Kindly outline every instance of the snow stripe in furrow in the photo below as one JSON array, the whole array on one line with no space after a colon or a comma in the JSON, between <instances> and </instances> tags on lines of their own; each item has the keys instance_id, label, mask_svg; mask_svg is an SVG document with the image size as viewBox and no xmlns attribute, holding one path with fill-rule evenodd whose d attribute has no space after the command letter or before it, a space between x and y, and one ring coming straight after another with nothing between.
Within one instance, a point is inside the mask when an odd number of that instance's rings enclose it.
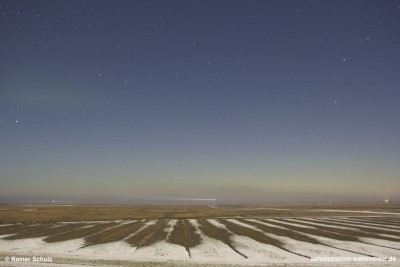
<instances>
[{"instance_id":1,"label":"snow stripe in furrow","mask_svg":"<svg viewBox=\"0 0 400 267\"><path fill-rule=\"evenodd\" d=\"M239 219L237 220L241 222L255 227L267 234L273 234L279 236L285 236L299 241L306 242L314 244L318 244L321 242L319 242L315 239L308 236L295 231L292 231L288 229L281 228L268 226L262 223L261 221L257 222L244 219Z\"/></svg>"},{"instance_id":2,"label":"snow stripe in furrow","mask_svg":"<svg viewBox=\"0 0 400 267\"><path fill-rule=\"evenodd\" d=\"M361 225L365 226L376 227L380 228L383 227L386 229L397 231L399 231L400 233L400 225L399 227L385 224L374 223L366 222L358 220L354 220L337 218L325 218L323 219L335 222L341 222L345 223ZM319 219L314 219L317 220Z\"/></svg>"},{"instance_id":3,"label":"snow stripe in furrow","mask_svg":"<svg viewBox=\"0 0 400 267\"><path fill-rule=\"evenodd\" d=\"M395 223L395 222L381 220L373 219L369 217L345 217L343 218L331 218L334 219L340 219L344 220L361 222L366 223L382 224L386 224L390 225L394 227L399 227L400 225L399 223Z\"/></svg>"},{"instance_id":4,"label":"snow stripe in furrow","mask_svg":"<svg viewBox=\"0 0 400 267\"><path fill-rule=\"evenodd\" d=\"M400 226L387 225L386 223L368 222L363 221L359 220L355 220L338 218L315 218L314 220L322 219L327 220L334 222L339 222L352 224L368 226L375 227L384 227L390 230L393 230L400 231Z\"/></svg>"},{"instance_id":5,"label":"snow stripe in furrow","mask_svg":"<svg viewBox=\"0 0 400 267\"><path fill-rule=\"evenodd\" d=\"M300 225L296 223L292 223L288 221L284 223L287 223L285 224L293 225L299 227L312 229L316 229L312 226ZM281 222L281 219L268 219L268 221L275 222L273 221L277 222Z\"/></svg>"},{"instance_id":6,"label":"snow stripe in furrow","mask_svg":"<svg viewBox=\"0 0 400 267\"><path fill-rule=\"evenodd\" d=\"M308 258L312 258L309 256L305 255L294 252L289 250L285 248L283 243L280 241L267 235L262 232L261 231L250 228L252 226L247 227L242 224L243 225L240 225L231 221L225 220L219 220L220 222L226 226L228 230L237 235L245 236L250 238L261 243L262 243L274 246L290 253L303 257Z\"/></svg>"},{"instance_id":7,"label":"snow stripe in furrow","mask_svg":"<svg viewBox=\"0 0 400 267\"><path fill-rule=\"evenodd\" d=\"M45 238L44 241L50 243L63 241L80 238L88 236L92 234L94 234L114 226L118 223L115 222L112 222L108 223L102 223L98 224L90 225L87 227L82 227L69 231L55 235L50 236Z\"/></svg>"},{"instance_id":8,"label":"snow stripe in furrow","mask_svg":"<svg viewBox=\"0 0 400 267\"><path fill-rule=\"evenodd\" d=\"M350 226L336 225L334 224L336 223L322 221L318 220L318 221L305 218L300 218L302 219L290 219L290 222L297 223L305 222L309 224L309 225L318 226L327 226L342 229L353 230L353 231L357 229L355 228Z\"/></svg>"},{"instance_id":9,"label":"snow stripe in furrow","mask_svg":"<svg viewBox=\"0 0 400 267\"><path fill-rule=\"evenodd\" d=\"M133 233L137 231L143 226L143 222L141 221L136 221L127 224L119 225L117 226L92 235L85 238L85 240L86 246L98 244L102 244L110 242L118 241L122 240L128 236L128 235Z\"/></svg>"},{"instance_id":10,"label":"snow stripe in furrow","mask_svg":"<svg viewBox=\"0 0 400 267\"><path fill-rule=\"evenodd\" d=\"M171 219L169 220L168 220L166 229L167 233L166 239L168 239L174 228L174 227L176 224L178 220L176 219Z\"/></svg>"},{"instance_id":11,"label":"snow stripe in furrow","mask_svg":"<svg viewBox=\"0 0 400 267\"><path fill-rule=\"evenodd\" d=\"M228 231L229 231L226 227L226 226L221 223L216 219L208 219L206 220L217 227L222 228Z\"/></svg>"},{"instance_id":12,"label":"snow stripe in furrow","mask_svg":"<svg viewBox=\"0 0 400 267\"><path fill-rule=\"evenodd\" d=\"M256 222L261 223L268 226L282 229L286 229L287 231L287 228L280 226L269 223L267 223L267 222L260 219L247 219L245 220L252 221Z\"/></svg>"},{"instance_id":13,"label":"snow stripe in furrow","mask_svg":"<svg viewBox=\"0 0 400 267\"><path fill-rule=\"evenodd\" d=\"M341 248L326 244L326 243L321 242L314 238L308 235L306 235L300 232L287 229L283 228L278 228L279 226L272 226L265 225L263 221L260 221L256 222L252 220L240 220L243 222L247 223L256 227L261 230L265 233L269 233L280 236L285 236L299 241L322 245L325 246L336 249L354 253L367 256L372 256L367 254L361 253L351 250Z\"/></svg>"},{"instance_id":14,"label":"snow stripe in furrow","mask_svg":"<svg viewBox=\"0 0 400 267\"><path fill-rule=\"evenodd\" d=\"M400 212L398 216L375 216L371 218L386 220L389 221L393 221L400 222Z\"/></svg>"},{"instance_id":15,"label":"snow stripe in furrow","mask_svg":"<svg viewBox=\"0 0 400 267\"><path fill-rule=\"evenodd\" d=\"M327 225L327 223L330 227L331 225L344 226L355 229L359 229L365 231L380 234L394 235L395 236L400 237L400 230L398 230L387 228L383 225L379 226L364 225L364 224L352 222L338 221L334 221L326 219L320 219L314 220L308 219L304 219L304 220L316 222L318 221L320 224Z\"/></svg>"},{"instance_id":16,"label":"snow stripe in furrow","mask_svg":"<svg viewBox=\"0 0 400 267\"><path fill-rule=\"evenodd\" d=\"M178 245L184 247L188 254L189 258L191 258L191 255L190 248L194 247L200 244L200 236L196 231L195 227L186 219L182 220L178 220L173 227L173 229L167 239L167 242Z\"/></svg>"},{"instance_id":17,"label":"snow stripe in furrow","mask_svg":"<svg viewBox=\"0 0 400 267\"><path fill-rule=\"evenodd\" d=\"M384 217L378 218L380 217L368 217L364 218L353 218L355 219L362 220L362 221L378 223L391 225L395 226L399 226L400 224L400 222L396 220L393 220L389 219L389 220Z\"/></svg>"},{"instance_id":18,"label":"snow stripe in furrow","mask_svg":"<svg viewBox=\"0 0 400 267\"><path fill-rule=\"evenodd\" d=\"M283 221L279 221L279 222L275 220L274 221L267 219L263 220L261 220L272 224L284 227L288 229L304 233L327 238L334 239L342 241L358 241L360 240L356 237L350 235L346 235L335 233L331 231L325 231L320 229L312 228L306 228L293 224L289 224Z\"/></svg>"},{"instance_id":19,"label":"snow stripe in furrow","mask_svg":"<svg viewBox=\"0 0 400 267\"><path fill-rule=\"evenodd\" d=\"M213 238L220 241L225 244L233 250L240 255L245 258L247 258L247 256L242 253L235 248L231 239L232 237L232 233L225 229L218 227L204 219L199 219L198 222L199 226L198 227L203 233L209 237Z\"/></svg>"},{"instance_id":20,"label":"snow stripe in furrow","mask_svg":"<svg viewBox=\"0 0 400 267\"><path fill-rule=\"evenodd\" d=\"M387 226L393 228L400 229L400 222L398 223L397 223L393 221L386 221L384 218L386 217L347 217L345 218L328 218L331 219L340 219L344 221L352 222L372 224L378 225L382 225Z\"/></svg>"},{"instance_id":21,"label":"snow stripe in furrow","mask_svg":"<svg viewBox=\"0 0 400 267\"><path fill-rule=\"evenodd\" d=\"M377 234L355 230L350 230L346 229L336 228L328 226L322 226L316 225L314 224L313 226L318 229L320 229L326 231L337 233L344 235L350 236L365 237L371 238L384 239L386 240L400 242L400 238L393 238L389 237L381 236ZM298 224L305 225L311 225L311 224L304 222L300 222L299 220ZM283 222L286 219L282 219Z\"/></svg>"},{"instance_id":22,"label":"snow stripe in furrow","mask_svg":"<svg viewBox=\"0 0 400 267\"><path fill-rule=\"evenodd\" d=\"M29 231L20 233L15 235L9 236L3 239L9 240L12 240L30 238L49 236L59 234L73 230L81 227L85 224L74 224L60 225L60 224L52 227L50 226L43 228L37 229L39 228L34 228Z\"/></svg>"},{"instance_id":23,"label":"snow stripe in furrow","mask_svg":"<svg viewBox=\"0 0 400 267\"><path fill-rule=\"evenodd\" d=\"M55 225L48 223L44 224L36 224L25 227L16 227L13 232L8 232L9 234L13 234L13 236L10 236L4 239L6 239L11 240L12 238L13 240L15 235L16 236L28 235L36 232L40 232L50 228ZM12 230L10 229L9 229L10 231ZM15 239L19 239L17 238L15 238Z\"/></svg>"},{"instance_id":24,"label":"snow stripe in furrow","mask_svg":"<svg viewBox=\"0 0 400 267\"><path fill-rule=\"evenodd\" d=\"M156 242L161 241L166 239L168 232L164 231L167 225L167 221L165 220L157 220L156 223L148 226L131 236L130 238L126 239L126 242L134 246L138 249L142 247L149 246L156 243Z\"/></svg>"}]
</instances>

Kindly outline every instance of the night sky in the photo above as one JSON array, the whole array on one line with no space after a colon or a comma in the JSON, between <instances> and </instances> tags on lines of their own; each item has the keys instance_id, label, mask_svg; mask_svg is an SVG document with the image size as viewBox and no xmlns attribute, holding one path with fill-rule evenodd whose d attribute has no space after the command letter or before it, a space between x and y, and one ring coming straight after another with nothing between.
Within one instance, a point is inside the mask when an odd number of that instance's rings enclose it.
<instances>
[{"instance_id":1,"label":"night sky","mask_svg":"<svg viewBox=\"0 0 400 267\"><path fill-rule=\"evenodd\" d=\"M166 1L75 1L0 0L0 202L27 202L144 203L167 202L176 198L215 198L222 203L245 203L307 201L379 201L400 200L400 1Z\"/></svg>"}]
</instances>

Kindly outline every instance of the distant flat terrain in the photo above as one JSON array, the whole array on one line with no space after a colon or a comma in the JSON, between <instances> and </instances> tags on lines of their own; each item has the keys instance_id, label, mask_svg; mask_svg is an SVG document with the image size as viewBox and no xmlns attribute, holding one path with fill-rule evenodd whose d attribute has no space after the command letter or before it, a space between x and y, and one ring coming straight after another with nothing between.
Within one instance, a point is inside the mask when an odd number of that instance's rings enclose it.
<instances>
[{"instance_id":1,"label":"distant flat terrain","mask_svg":"<svg viewBox=\"0 0 400 267\"><path fill-rule=\"evenodd\" d=\"M264 205L242 206L188 206L184 205L178 206L162 205L154 206L106 205L6 205L4 204L0 206L0 224L13 223L34 223L57 222L98 221L150 219L187 219L229 217L309 217L332 216L364 216L368 214L372 215L377 212L380 214L400 214L400 204L394 204L390 205L384 204L357 205L351 204L291 205Z\"/></svg>"},{"instance_id":2,"label":"distant flat terrain","mask_svg":"<svg viewBox=\"0 0 400 267\"><path fill-rule=\"evenodd\" d=\"M52 258L52 264L63 266L95 265L102 266L176 266L199 265L203 266L226 265L234 266L240 265L263 266L273 264L277 266L350 266L400 266L400 214L398 205L273 205L209 207L205 206L120 206L98 205L0 205L0 266L51 266L45 262L33 263L33 257ZM29 262L15 262L21 258L30 258Z\"/></svg>"}]
</instances>

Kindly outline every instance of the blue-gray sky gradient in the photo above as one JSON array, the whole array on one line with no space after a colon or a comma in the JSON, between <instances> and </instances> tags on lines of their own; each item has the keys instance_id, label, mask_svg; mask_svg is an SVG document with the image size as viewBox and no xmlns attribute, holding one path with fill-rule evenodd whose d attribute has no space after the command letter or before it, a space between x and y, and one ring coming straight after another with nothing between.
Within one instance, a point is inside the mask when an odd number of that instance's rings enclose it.
<instances>
[{"instance_id":1,"label":"blue-gray sky gradient","mask_svg":"<svg viewBox=\"0 0 400 267\"><path fill-rule=\"evenodd\" d=\"M88 202L118 202L135 203L142 199L181 198L216 198L229 203L296 201L371 200L396 199L400 192L400 49L400 3L396 1L79 1L2 1L0 5L0 180L0 201L48 201L55 199Z\"/></svg>"}]
</instances>

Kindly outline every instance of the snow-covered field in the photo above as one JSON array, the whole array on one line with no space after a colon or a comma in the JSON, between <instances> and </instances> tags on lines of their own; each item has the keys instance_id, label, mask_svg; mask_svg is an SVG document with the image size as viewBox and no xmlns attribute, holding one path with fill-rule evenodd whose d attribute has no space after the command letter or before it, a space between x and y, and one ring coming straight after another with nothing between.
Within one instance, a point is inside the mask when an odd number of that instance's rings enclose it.
<instances>
[{"instance_id":1,"label":"snow-covered field","mask_svg":"<svg viewBox=\"0 0 400 267\"><path fill-rule=\"evenodd\" d=\"M155 242L137 248L127 241L129 237L155 224L156 220L145 221L140 229L116 241L87 245L87 236L49 243L45 240L46 236L16 239L10 238L15 234L25 234L28 230L0 235L0 266L85 266L89 265L106 266L180 266L194 265L207 266L224 265L271 266L400 266L400 234L389 235L379 232L381 230L394 230L383 223L373 221L368 229L377 231L370 236L359 235L364 231L356 226L363 226L343 217L339 219L326 218L322 219L304 219L300 218L282 219L277 218L264 220L255 218L237 219L207 219L217 233L221 228L228 235L227 239L234 246L229 246L227 242L216 236L207 235L201 231L201 221L194 219L188 220L193 227L195 233L200 236L200 243L189 248L169 242L169 238L178 219L168 220L163 230L167 233L166 238L159 240L155 236ZM337 232L342 235L350 235L357 237L357 241L340 240L334 236L330 237L324 227L350 232ZM255 233L260 236L265 236L276 241L270 243L262 242L255 236L244 234L235 234L236 230L232 231L225 223L233 223L240 233ZM130 223L125 221L104 229L103 231L125 226ZM296 234L315 240L313 243L302 240ZM34 257L42 257L41 262L34 262ZM329 224L337 222L346 223L342 226ZM1 233L8 232L1 230L11 226L0 226ZM29 258L28 262L20 262L24 258ZM368 224L368 216L362 218ZM384 259L378 257L386 257L387 261L376 261ZM262 225L264 230L256 225ZM272 231L265 231L266 227ZM53 234L66 234L62 232ZM322 231L320 236L317 231ZM276 233L286 233L281 235ZM290 233L294 234L291 238Z\"/></svg>"}]
</instances>

